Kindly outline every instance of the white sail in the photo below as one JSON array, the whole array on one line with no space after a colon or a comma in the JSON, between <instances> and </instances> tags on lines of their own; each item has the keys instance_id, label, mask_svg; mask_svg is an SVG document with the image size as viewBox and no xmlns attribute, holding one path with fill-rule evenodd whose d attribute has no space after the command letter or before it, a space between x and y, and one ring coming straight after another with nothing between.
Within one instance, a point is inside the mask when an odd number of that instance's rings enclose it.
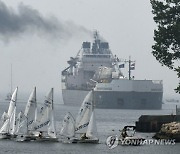
<instances>
[{"instance_id":1,"label":"white sail","mask_svg":"<svg viewBox=\"0 0 180 154\"><path fill-rule=\"evenodd\" d=\"M16 130L16 105L14 109L14 110L10 118L9 131L10 134L14 135Z\"/></svg>"},{"instance_id":2,"label":"white sail","mask_svg":"<svg viewBox=\"0 0 180 154\"><path fill-rule=\"evenodd\" d=\"M50 123L48 129L48 135L52 138L56 138L56 131L54 121L54 117L53 110L51 110L50 115Z\"/></svg>"},{"instance_id":3,"label":"white sail","mask_svg":"<svg viewBox=\"0 0 180 154\"><path fill-rule=\"evenodd\" d=\"M18 86L13 93L11 99L9 106L9 107L8 111L6 115L6 119L2 126L0 130L0 133L7 133L14 134L15 130L15 122L16 106L16 102L17 98Z\"/></svg>"},{"instance_id":4,"label":"white sail","mask_svg":"<svg viewBox=\"0 0 180 154\"><path fill-rule=\"evenodd\" d=\"M24 116L25 116L27 120L25 120L29 123L27 124L28 126L28 130L33 130L33 123L35 120L37 109L36 94L36 87L34 87L33 91L31 92L33 93L31 93L29 98L25 109Z\"/></svg>"},{"instance_id":5,"label":"white sail","mask_svg":"<svg viewBox=\"0 0 180 154\"><path fill-rule=\"evenodd\" d=\"M35 121L35 117L37 110L36 93L36 87L34 87L33 91L31 93L25 108L25 112L23 114L22 110L18 115L17 122L16 133L21 134L27 134L29 130L30 131L31 131L33 127L33 122Z\"/></svg>"},{"instance_id":6,"label":"white sail","mask_svg":"<svg viewBox=\"0 0 180 154\"><path fill-rule=\"evenodd\" d=\"M36 121L35 121L33 129L36 131L46 131L47 133L50 124L51 118L51 112L53 108L53 87L50 92L48 94L44 102L44 106L42 107L40 112L37 117Z\"/></svg>"},{"instance_id":7,"label":"white sail","mask_svg":"<svg viewBox=\"0 0 180 154\"><path fill-rule=\"evenodd\" d=\"M69 112L65 115L62 126L60 133L62 136L71 137L73 137L75 134L75 121L71 113Z\"/></svg>"},{"instance_id":8,"label":"white sail","mask_svg":"<svg viewBox=\"0 0 180 154\"><path fill-rule=\"evenodd\" d=\"M16 134L27 134L28 128L27 123L27 119L22 111L18 114L17 120L16 118L16 124L17 122L16 127Z\"/></svg>"},{"instance_id":9,"label":"white sail","mask_svg":"<svg viewBox=\"0 0 180 154\"><path fill-rule=\"evenodd\" d=\"M0 131L0 133L9 133L9 129L10 121L9 123L10 119L8 118L4 123L1 128Z\"/></svg>"},{"instance_id":10,"label":"white sail","mask_svg":"<svg viewBox=\"0 0 180 154\"><path fill-rule=\"evenodd\" d=\"M1 120L0 124L3 125L4 123L8 118L7 112L4 112L1 118Z\"/></svg>"},{"instance_id":11,"label":"white sail","mask_svg":"<svg viewBox=\"0 0 180 154\"><path fill-rule=\"evenodd\" d=\"M92 92L91 90L85 98L82 104L76 119L75 129L76 133L86 133L86 132L89 122L92 111Z\"/></svg>"},{"instance_id":12,"label":"white sail","mask_svg":"<svg viewBox=\"0 0 180 154\"><path fill-rule=\"evenodd\" d=\"M95 112L93 111L91 116L89 124L87 130L86 136L90 138L96 137L97 135L97 130L95 118Z\"/></svg>"},{"instance_id":13,"label":"white sail","mask_svg":"<svg viewBox=\"0 0 180 154\"><path fill-rule=\"evenodd\" d=\"M15 128L16 121L15 120L16 108L15 106L13 113L12 112L11 117L6 120L3 125L0 131L0 133L9 133L13 135L15 132L15 130L16 126Z\"/></svg>"},{"instance_id":14,"label":"white sail","mask_svg":"<svg viewBox=\"0 0 180 154\"><path fill-rule=\"evenodd\" d=\"M16 105L17 96L18 88L18 86L13 93L10 101L9 108L7 113L8 117L11 117L11 115L13 112Z\"/></svg>"}]
</instances>

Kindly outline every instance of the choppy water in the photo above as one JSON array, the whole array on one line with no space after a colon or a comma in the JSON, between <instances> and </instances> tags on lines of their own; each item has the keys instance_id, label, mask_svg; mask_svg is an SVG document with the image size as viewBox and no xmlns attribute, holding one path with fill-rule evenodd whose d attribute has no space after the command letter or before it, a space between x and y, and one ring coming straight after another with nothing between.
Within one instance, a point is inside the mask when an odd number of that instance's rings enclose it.
<instances>
[{"instance_id":1,"label":"choppy water","mask_svg":"<svg viewBox=\"0 0 180 154\"><path fill-rule=\"evenodd\" d=\"M17 154L15 153L22 154L20 153L27 154L31 153L36 154L36 153L41 154L55 154L59 153L70 154L76 154L83 153L90 154L95 153L93 154L106 153L117 153L134 154L138 153L143 154L150 154L154 153L163 154L178 154L180 150L180 143L176 143L175 145L156 145L132 146L119 146L111 150L109 150L105 143L107 137L113 134L119 134L118 130L123 128L126 125L134 125L138 119L140 115L145 114L154 114L152 115L161 114L170 114L175 113L175 103L163 104L163 110L124 110L100 109L96 109L96 118L98 133L100 141L100 144L73 144L51 143L46 142L42 143L32 142L27 142L21 143L9 140L0 140L0 154ZM55 118L57 131L59 131L61 127L61 123L67 111L70 111L75 117L77 113L79 108L80 107L69 107L55 104ZM0 115L2 115L5 109L7 110L9 103L0 103ZM17 107L19 111L24 109L26 103L19 103ZM143 133L139 135L141 135L148 138L152 136L152 134Z\"/></svg>"}]
</instances>

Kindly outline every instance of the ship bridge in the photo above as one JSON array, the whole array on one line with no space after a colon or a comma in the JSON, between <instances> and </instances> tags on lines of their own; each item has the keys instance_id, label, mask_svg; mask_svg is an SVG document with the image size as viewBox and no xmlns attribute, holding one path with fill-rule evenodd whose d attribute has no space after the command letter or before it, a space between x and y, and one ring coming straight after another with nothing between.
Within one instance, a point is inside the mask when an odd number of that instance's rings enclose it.
<instances>
[{"instance_id":1,"label":"ship bridge","mask_svg":"<svg viewBox=\"0 0 180 154\"><path fill-rule=\"evenodd\" d=\"M81 60L82 64L80 65L82 65L84 70L87 71L94 71L98 69L98 68L103 66L108 67L112 67L112 61L113 63L112 56L113 55L107 54L84 54L82 58L82 62Z\"/></svg>"},{"instance_id":2,"label":"ship bridge","mask_svg":"<svg viewBox=\"0 0 180 154\"><path fill-rule=\"evenodd\" d=\"M95 32L94 35L94 42L92 44L92 48L90 42L83 42L82 47L81 68L83 68L85 72L86 71L93 71L95 72L98 68L103 66L106 67L112 67L112 64L114 60L113 56L110 49L109 48L109 44L110 43L101 41L97 32Z\"/></svg>"}]
</instances>

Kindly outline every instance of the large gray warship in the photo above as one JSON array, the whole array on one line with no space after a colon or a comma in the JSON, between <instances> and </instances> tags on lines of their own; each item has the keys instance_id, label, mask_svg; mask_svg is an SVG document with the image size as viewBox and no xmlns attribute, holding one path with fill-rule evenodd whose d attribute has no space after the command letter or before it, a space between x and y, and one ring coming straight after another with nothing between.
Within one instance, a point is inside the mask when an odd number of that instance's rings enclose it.
<instances>
[{"instance_id":1,"label":"large gray warship","mask_svg":"<svg viewBox=\"0 0 180 154\"><path fill-rule=\"evenodd\" d=\"M121 109L161 109L162 105L163 89L163 85L162 80L135 80L134 77L131 77L131 72L134 68L133 67L134 63L130 60L126 61L129 63L129 76L128 78L124 76L121 70L123 65L120 65L120 61L116 55L113 55L109 47L109 43L101 40L97 30L94 34L94 41L91 46L91 42L83 42L82 47L74 58L72 56L68 62L69 66L62 71L62 94L63 100L65 105L79 106L89 91L94 87L94 99L96 108Z\"/></svg>"}]
</instances>

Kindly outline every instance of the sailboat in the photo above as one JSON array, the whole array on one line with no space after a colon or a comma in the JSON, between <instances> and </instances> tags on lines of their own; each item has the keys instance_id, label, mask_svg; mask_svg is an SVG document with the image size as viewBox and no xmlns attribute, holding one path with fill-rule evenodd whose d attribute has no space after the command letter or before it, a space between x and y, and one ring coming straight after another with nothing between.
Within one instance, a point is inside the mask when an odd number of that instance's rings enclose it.
<instances>
[{"instance_id":1,"label":"sailboat","mask_svg":"<svg viewBox=\"0 0 180 154\"><path fill-rule=\"evenodd\" d=\"M0 138L2 139L6 139L15 138L16 136L15 132L16 130L16 104L17 98L18 86L13 93L10 101L9 106L7 113L5 112L3 113L4 117L2 126L0 130Z\"/></svg>"},{"instance_id":2,"label":"sailboat","mask_svg":"<svg viewBox=\"0 0 180 154\"><path fill-rule=\"evenodd\" d=\"M48 94L44 102L44 105L41 109L38 115L37 116L35 123L34 121L33 129L33 133L38 134L37 138L36 136L36 141L58 141L58 139L56 135L56 131L54 121L53 104L53 87Z\"/></svg>"},{"instance_id":3,"label":"sailboat","mask_svg":"<svg viewBox=\"0 0 180 154\"><path fill-rule=\"evenodd\" d=\"M61 138L65 144L66 141L67 143L71 142L69 140L75 137L75 120L71 113L69 112L67 113L66 114L63 120L62 127L60 132Z\"/></svg>"},{"instance_id":4,"label":"sailboat","mask_svg":"<svg viewBox=\"0 0 180 154\"><path fill-rule=\"evenodd\" d=\"M73 116L69 113L64 117L63 124L60 134L63 136L67 137L66 138L66 139L62 141L65 143L98 143L99 141L100 140L96 137L97 135L97 131L95 119L94 101L93 98L93 90L89 92L85 98L80 108L77 116L75 121L73 121Z\"/></svg>"},{"instance_id":5,"label":"sailboat","mask_svg":"<svg viewBox=\"0 0 180 154\"><path fill-rule=\"evenodd\" d=\"M33 125L36 118L37 113L37 109L36 94L36 87L34 87L33 91L31 93L25 108L25 110L23 113L22 111L18 114L17 121L16 134L18 135L16 139L16 141L26 141L35 140L36 138L35 134L33 134Z\"/></svg>"}]
</instances>

